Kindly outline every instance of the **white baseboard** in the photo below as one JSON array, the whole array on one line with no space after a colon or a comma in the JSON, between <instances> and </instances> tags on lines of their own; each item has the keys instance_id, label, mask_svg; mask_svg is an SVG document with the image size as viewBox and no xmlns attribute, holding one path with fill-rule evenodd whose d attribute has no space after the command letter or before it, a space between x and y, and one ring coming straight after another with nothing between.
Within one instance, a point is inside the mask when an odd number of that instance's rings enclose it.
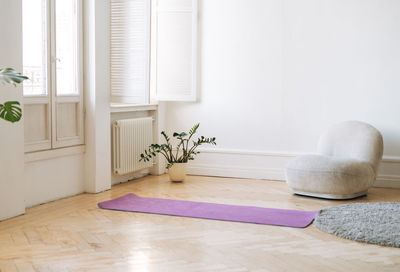
<instances>
[{"instance_id":1,"label":"white baseboard","mask_svg":"<svg viewBox=\"0 0 400 272\"><path fill-rule=\"evenodd\" d=\"M188 173L194 175L201 175L212 176L225 177L244 178L257 179L280 180L285 180L284 171L281 169L263 168L241 167L234 167L219 165L210 165L198 164L192 163L188 168Z\"/></svg>"},{"instance_id":2,"label":"white baseboard","mask_svg":"<svg viewBox=\"0 0 400 272\"><path fill-rule=\"evenodd\" d=\"M285 168L287 164L291 159L300 154L280 152L272 152L226 149L201 149L197 158L188 165L188 173L194 175L200 175L226 177L277 180L285 181ZM375 186L377 187L400 188L400 157L384 157L381 165Z\"/></svg>"},{"instance_id":3,"label":"white baseboard","mask_svg":"<svg viewBox=\"0 0 400 272\"><path fill-rule=\"evenodd\" d=\"M393 188L400 188L400 175L387 175L379 174L376 181L374 185L374 187Z\"/></svg>"}]
</instances>

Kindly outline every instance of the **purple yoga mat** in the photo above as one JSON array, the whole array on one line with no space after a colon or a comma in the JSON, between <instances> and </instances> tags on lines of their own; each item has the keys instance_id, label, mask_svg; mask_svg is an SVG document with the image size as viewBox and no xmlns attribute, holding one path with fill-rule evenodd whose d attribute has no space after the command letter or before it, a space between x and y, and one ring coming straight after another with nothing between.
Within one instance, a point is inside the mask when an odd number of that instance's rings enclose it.
<instances>
[{"instance_id":1,"label":"purple yoga mat","mask_svg":"<svg viewBox=\"0 0 400 272\"><path fill-rule=\"evenodd\" d=\"M308 226L320 211L306 211L265 208L250 206L243 206L198 202L179 200L140 197L134 194L126 194L128 195L111 200L98 203L98 206L103 209L148 213L188 217L209 219L250 223L274 225L303 228Z\"/></svg>"}]
</instances>

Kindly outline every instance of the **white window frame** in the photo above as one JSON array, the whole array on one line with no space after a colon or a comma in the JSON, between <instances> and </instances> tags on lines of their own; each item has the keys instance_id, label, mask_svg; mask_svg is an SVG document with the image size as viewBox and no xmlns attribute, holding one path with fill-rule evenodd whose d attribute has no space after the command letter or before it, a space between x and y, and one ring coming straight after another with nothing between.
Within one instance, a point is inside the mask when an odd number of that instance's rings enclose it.
<instances>
[{"instance_id":1,"label":"white window frame","mask_svg":"<svg viewBox=\"0 0 400 272\"><path fill-rule=\"evenodd\" d=\"M24 96L24 106L44 105L46 108L45 132L47 139L29 142L25 142L25 153L30 152L47 150L84 144L84 126L83 122L84 118L83 99L83 58L82 54L83 50L82 15L82 0L77 0L77 20L76 24L77 42L76 46L77 52L77 81L78 95L57 95L56 86L56 45L55 16L55 4L56 0L46 0L46 36L47 40L46 57L47 62L46 77L46 85L47 95L30 95ZM60 105L65 103L74 104L76 109L75 115L76 135L71 137L59 137L57 128L61 126L63 118L57 114ZM25 128L29 134L29 128L37 124L29 124L25 121Z\"/></svg>"}]
</instances>

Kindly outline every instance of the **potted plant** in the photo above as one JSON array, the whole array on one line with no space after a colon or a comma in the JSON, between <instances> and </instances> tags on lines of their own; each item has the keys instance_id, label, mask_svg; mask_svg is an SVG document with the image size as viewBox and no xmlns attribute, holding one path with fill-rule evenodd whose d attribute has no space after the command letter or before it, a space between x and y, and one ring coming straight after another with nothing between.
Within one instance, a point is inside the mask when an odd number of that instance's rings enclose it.
<instances>
[{"instance_id":1,"label":"potted plant","mask_svg":"<svg viewBox=\"0 0 400 272\"><path fill-rule=\"evenodd\" d=\"M216 145L216 137L208 138L202 136L195 141L192 138L201 124L198 123L191 128L188 133L184 132L178 133L174 131L173 136L177 141L176 148L173 148L170 137L163 131L161 133L166 143L162 144L151 144L145 152L140 155L141 157L140 161L149 161L159 153L164 156L167 161L167 168L170 179L174 182L182 182L186 176L187 164L188 160L194 160L194 156L201 153L195 149L202 144L207 144Z\"/></svg>"},{"instance_id":2,"label":"potted plant","mask_svg":"<svg viewBox=\"0 0 400 272\"><path fill-rule=\"evenodd\" d=\"M22 115L22 110L18 101L7 101L3 103L5 104L0 104L0 118L13 123L17 122L21 119ZM29 77L24 76L20 73L16 72L13 68L0 68L0 82L13 84L15 86L21 83Z\"/></svg>"}]
</instances>

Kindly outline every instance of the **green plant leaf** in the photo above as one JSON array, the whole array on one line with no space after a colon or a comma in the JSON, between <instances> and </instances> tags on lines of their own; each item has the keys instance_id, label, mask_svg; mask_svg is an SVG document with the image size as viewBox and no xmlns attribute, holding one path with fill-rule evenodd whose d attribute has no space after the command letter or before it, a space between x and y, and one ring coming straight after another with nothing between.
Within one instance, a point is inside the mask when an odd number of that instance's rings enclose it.
<instances>
[{"instance_id":1,"label":"green plant leaf","mask_svg":"<svg viewBox=\"0 0 400 272\"><path fill-rule=\"evenodd\" d=\"M22 115L22 110L18 101L8 101L3 104L0 104L0 118L1 118L12 123L17 122L21 119Z\"/></svg>"},{"instance_id":2,"label":"green plant leaf","mask_svg":"<svg viewBox=\"0 0 400 272\"><path fill-rule=\"evenodd\" d=\"M200 125L200 123L195 124L190 130L189 133L191 135L195 134L197 130Z\"/></svg>"},{"instance_id":3,"label":"green plant leaf","mask_svg":"<svg viewBox=\"0 0 400 272\"><path fill-rule=\"evenodd\" d=\"M139 156L141 157L139 161L149 161L151 157L155 157L157 154L161 154L168 161L167 169L171 167L175 163L185 163L190 160L194 160L195 156L201 152L196 151L196 148L202 144L209 144L216 145L216 137L208 138L201 136L195 141L191 141L192 136L195 134L200 124L196 124L190 129L189 134L185 132L178 133L174 131L173 136L179 140L175 149L173 147L167 134L163 130L161 133L166 143L160 144L152 144ZM189 144L192 143L192 146ZM190 136L186 138L186 136Z\"/></svg>"},{"instance_id":4,"label":"green plant leaf","mask_svg":"<svg viewBox=\"0 0 400 272\"><path fill-rule=\"evenodd\" d=\"M177 138L181 137L180 138L184 137L188 135L187 133L183 132L179 133L175 132L173 133L173 137L179 137Z\"/></svg>"},{"instance_id":5,"label":"green plant leaf","mask_svg":"<svg viewBox=\"0 0 400 272\"><path fill-rule=\"evenodd\" d=\"M0 82L14 84L14 85L22 83L23 81L28 79L29 78L25 76L20 73L16 72L13 68L1 68L0 71Z\"/></svg>"}]
</instances>

